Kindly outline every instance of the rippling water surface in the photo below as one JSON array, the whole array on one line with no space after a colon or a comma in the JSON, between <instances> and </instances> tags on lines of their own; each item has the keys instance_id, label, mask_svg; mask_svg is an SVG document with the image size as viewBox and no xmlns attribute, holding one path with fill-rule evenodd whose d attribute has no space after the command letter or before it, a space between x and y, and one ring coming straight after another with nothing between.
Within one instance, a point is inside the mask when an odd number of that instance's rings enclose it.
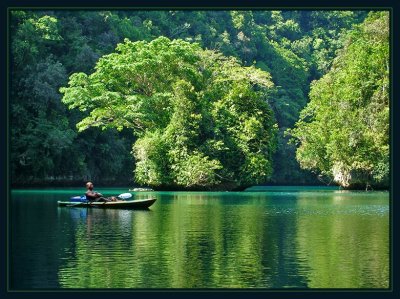
<instances>
[{"instance_id":1,"label":"rippling water surface","mask_svg":"<svg viewBox=\"0 0 400 299\"><path fill-rule=\"evenodd\" d=\"M111 210L95 208L58 207L56 202L80 194L82 190L65 189L43 190L14 190L10 199L10 237L9 276L11 289L16 290L74 288L146 288L260 288L265 289L306 288L389 288L389 192L350 192L327 189L308 189L279 187L268 191L257 189L251 192L147 192L134 194L135 198L156 197L157 202L146 211L124 210ZM128 189L101 189L106 196L124 193Z\"/></svg>"}]
</instances>

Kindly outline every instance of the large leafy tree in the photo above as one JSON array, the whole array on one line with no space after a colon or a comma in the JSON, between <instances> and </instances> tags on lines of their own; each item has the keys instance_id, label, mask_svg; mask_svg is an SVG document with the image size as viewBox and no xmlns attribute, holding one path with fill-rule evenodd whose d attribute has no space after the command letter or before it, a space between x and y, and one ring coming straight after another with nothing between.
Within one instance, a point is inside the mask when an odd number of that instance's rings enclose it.
<instances>
[{"instance_id":1,"label":"large leafy tree","mask_svg":"<svg viewBox=\"0 0 400 299\"><path fill-rule=\"evenodd\" d=\"M116 45L127 38L133 41L141 40L150 41L161 36L198 43L203 48L216 50L227 56L235 56L242 65L254 65L271 74L271 80L276 86L275 94L268 99L279 126L277 149L273 158L273 171L271 182L283 184L317 182L308 171L300 169L295 159L295 146L288 144L283 132L297 121L301 109L306 105L310 80L319 78L328 71L337 50L343 47L343 37L352 24L361 22L367 12L359 11L185 11L118 11L12 10L10 21L10 60L12 68L10 98L11 145L10 154L12 183L24 184L34 178L36 182L49 183L56 177L58 183L76 183L86 179L94 180L99 184L132 184L125 173L131 173L136 164L129 152L131 145L136 139L129 131L101 130L94 128L78 134L75 126L90 110L83 112L76 110L66 111L65 106L60 103L61 95L56 91L67 82L69 74L79 72L92 73L99 58L114 51ZM102 146L98 148L98 143L107 143Z\"/></svg>"},{"instance_id":2,"label":"large leafy tree","mask_svg":"<svg viewBox=\"0 0 400 299\"><path fill-rule=\"evenodd\" d=\"M115 128L119 130L126 128L131 129L138 138L133 147L133 153L136 160L135 178L137 182L157 186L164 185L191 188L207 188L223 184L231 188L263 182L269 177L272 171L271 158L275 148L276 127L272 111L266 102L273 87L269 74L254 67L242 67L235 58L224 56L216 51L204 50L197 44L178 40L171 40L165 37L160 37L150 42L141 41L132 42L127 39L116 47L116 52L102 57L97 63L93 74L77 73L71 75L68 87L62 88L63 101L70 109L76 108L89 113L77 126L80 132L90 127Z\"/></svg>"},{"instance_id":3,"label":"large leafy tree","mask_svg":"<svg viewBox=\"0 0 400 299\"><path fill-rule=\"evenodd\" d=\"M333 179L344 187L353 187L361 184L366 185L370 184L387 186L389 171L389 27L387 12L376 12L370 14L363 24L357 27L349 34L345 46L334 61L331 70L319 80L312 83L310 95L311 101L303 111L295 129L291 131L298 145L296 156L303 168L316 171Z\"/></svg>"}]
</instances>

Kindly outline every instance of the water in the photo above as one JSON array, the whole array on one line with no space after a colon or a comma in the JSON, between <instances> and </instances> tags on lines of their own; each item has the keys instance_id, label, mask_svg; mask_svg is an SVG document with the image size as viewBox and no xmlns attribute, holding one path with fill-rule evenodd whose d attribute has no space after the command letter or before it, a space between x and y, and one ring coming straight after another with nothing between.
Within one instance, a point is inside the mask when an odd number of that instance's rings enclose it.
<instances>
[{"instance_id":1,"label":"water","mask_svg":"<svg viewBox=\"0 0 400 299\"><path fill-rule=\"evenodd\" d=\"M276 289L295 288L389 288L389 192L350 192L327 189L301 189L280 187L268 191L256 189L251 192L158 192L135 193L136 199L154 195L158 201L146 211L126 210L114 210L58 207L56 202L80 194L82 190L65 189L43 190L13 190L10 200L10 239L9 272L10 290L104 288L133 289L174 288L182 289L246 288ZM127 188L98 190L107 196L127 192Z\"/></svg>"}]
</instances>

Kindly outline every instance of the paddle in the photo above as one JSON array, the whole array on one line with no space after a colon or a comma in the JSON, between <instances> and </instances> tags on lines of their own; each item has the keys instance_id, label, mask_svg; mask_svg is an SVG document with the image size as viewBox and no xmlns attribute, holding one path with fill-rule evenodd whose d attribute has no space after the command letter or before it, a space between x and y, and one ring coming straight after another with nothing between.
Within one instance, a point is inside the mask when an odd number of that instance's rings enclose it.
<instances>
[{"instance_id":1,"label":"paddle","mask_svg":"<svg viewBox=\"0 0 400 299\"><path fill-rule=\"evenodd\" d=\"M130 193L124 193L117 196L117 197L121 199L125 199L124 200L128 199L132 197L132 194Z\"/></svg>"},{"instance_id":2,"label":"paddle","mask_svg":"<svg viewBox=\"0 0 400 299\"><path fill-rule=\"evenodd\" d=\"M131 198L132 196L132 194L130 193L123 193L119 195L118 194L117 198L125 200ZM82 204L82 202L79 202L72 204L66 206L71 207L76 206Z\"/></svg>"}]
</instances>

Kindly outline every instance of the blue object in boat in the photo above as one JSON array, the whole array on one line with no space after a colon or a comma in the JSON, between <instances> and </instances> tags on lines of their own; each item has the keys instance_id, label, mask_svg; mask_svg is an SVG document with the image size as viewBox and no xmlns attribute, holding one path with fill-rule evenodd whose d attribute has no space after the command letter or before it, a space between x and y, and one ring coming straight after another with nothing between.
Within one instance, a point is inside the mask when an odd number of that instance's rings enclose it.
<instances>
[{"instance_id":1,"label":"blue object in boat","mask_svg":"<svg viewBox=\"0 0 400 299\"><path fill-rule=\"evenodd\" d=\"M70 198L70 202L87 202L86 196L84 195L82 196L75 196Z\"/></svg>"}]
</instances>

